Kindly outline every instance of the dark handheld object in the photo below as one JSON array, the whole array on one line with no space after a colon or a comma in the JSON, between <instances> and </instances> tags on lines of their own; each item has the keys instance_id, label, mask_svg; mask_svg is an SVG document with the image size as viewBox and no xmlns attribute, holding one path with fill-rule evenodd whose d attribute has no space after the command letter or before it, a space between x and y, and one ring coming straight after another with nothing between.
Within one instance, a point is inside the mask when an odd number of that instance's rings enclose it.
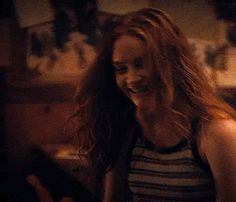
<instances>
[{"instance_id":1,"label":"dark handheld object","mask_svg":"<svg viewBox=\"0 0 236 202\"><path fill-rule=\"evenodd\" d=\"M40 180L42 184L46 187L52 196L55 202L57 202L64 197L70 197L76 202L94 202L99 200L94 199L94 197L79 181L69 174L58 164L52 159L43 151L39 148L34 148L31 153L29 162L25 170L24 175L24 179L28 174L33 174L37 176ZM25 181L25 186L22 187L22 193L24 196L24 200L34 202L38 201L36 194L37 194L35 190Z\"/></svg>"}]
</instances>

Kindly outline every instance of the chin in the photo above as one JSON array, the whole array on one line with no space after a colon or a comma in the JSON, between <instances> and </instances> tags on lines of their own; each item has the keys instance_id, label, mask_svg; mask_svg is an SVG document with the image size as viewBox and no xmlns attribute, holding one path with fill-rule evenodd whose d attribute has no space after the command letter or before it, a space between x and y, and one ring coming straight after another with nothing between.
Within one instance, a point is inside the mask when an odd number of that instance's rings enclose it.
<instances>
[{"instance_id":1,"label":"chin","mask_svg":"<svg viewBox=\"0 0 236 202\"><path fill-rule=\"evenodd\" d=\"M131 99L135 106L137 107L141 107L143 105L141 100L133 99Z\"/></svg>"},{"instance_id":2,"label":"chin","mask_svg":"<svg viewBox=\"0 0 236 202\"><path fill-rule=\"evenodd\" d=\"M151 111L149 110L153 111L155 108L156 110L156 105L153 99L152 98L154 97L144 96L143 97L137 98L131 98L132 101L136 107L137 108L138 108L142 109L146 111Z\"/></svg>"}]
</instances>

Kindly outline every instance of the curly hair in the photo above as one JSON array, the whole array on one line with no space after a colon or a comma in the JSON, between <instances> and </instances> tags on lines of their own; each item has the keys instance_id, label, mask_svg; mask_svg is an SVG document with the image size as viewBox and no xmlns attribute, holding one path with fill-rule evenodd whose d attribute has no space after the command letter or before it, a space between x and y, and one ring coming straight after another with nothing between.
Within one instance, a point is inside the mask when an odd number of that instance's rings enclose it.
<instances>
[{"instance_id":1,"label":"curly hair","mask_svg":"<svg viewBox=\"0 0 236 202\"><path fill-rule=\"evenodd\" d=\"M204 122L219 118L236 117L234 110L219 98L214 89L209 83L209 79L205 76L203 71L196 61L192 53L186 38L182 33L178 27L166 13L160 10L151 8L146 8L124 15L114 21L114 28L105 38L99 50L96 60L83 81L77 96L77 101L79 105L78 111L75 115L79 118L78 125L78 136L80 140L79 144L83 144L84 148L89 150L91 157L95 158L106 168L112 165L117 157L128 130L131 125L137 124L135 114L135 105L121 92L116 83L112 62L113 46L116 40L123 35L128 35L136 37L145 42L148 52L148 65L153 73L151 78L156 94L159 106L161 106L167 119L173 125L173 130L184 131L187 138L191 138L191 134L187 125L191 125L192 117L199 117L200 121L200 127ZM177 100L185 106L185 110L178 109L175 104ZM189 124L185 125L179 120L184 118Z\"/></svg>"}]
</instances>

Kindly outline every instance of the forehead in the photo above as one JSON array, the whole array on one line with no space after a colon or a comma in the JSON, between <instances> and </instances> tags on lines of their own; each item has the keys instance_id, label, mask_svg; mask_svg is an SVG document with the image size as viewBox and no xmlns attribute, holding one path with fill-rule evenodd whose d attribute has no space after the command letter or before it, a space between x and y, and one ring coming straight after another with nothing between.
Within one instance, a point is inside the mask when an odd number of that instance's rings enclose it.
<instances>
[{"instance_id":1,"label":"forehead","mask_svg":"<svg viewBox=\"0 0 236 202\"><path fill-rule=\"evenodd\" d=\"M113 52L112 59L114 61L123 61L127 62L131 61L136 58L140 57L143 58L145 54L146 50L146 48L144 42L140 39L136 37L127 35L124 35L115 41L113 48Z\"/></svg>"}]
</instances>

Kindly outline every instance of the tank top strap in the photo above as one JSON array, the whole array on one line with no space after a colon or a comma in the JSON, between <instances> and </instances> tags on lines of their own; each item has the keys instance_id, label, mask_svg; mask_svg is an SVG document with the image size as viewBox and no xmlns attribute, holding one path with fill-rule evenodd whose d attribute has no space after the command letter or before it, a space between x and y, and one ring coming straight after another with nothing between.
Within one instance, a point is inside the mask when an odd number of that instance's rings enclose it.
<instances>
[{"instance_id":1,"label":"tank top strap","mask_svg":"<svg viewBox=\"0 0 236 202\"><path fill-rule=\"evenodd\" d=\"M198 164L199 164L200 167L204 169L207 173L212 174L211 171L209 164L203 160L200 154L197 142L197 137L200 125L200 119L201 118L197 117L192 121L192 131L190 143L191 149L193 156Z\"/></svg>"}]
</instances>

